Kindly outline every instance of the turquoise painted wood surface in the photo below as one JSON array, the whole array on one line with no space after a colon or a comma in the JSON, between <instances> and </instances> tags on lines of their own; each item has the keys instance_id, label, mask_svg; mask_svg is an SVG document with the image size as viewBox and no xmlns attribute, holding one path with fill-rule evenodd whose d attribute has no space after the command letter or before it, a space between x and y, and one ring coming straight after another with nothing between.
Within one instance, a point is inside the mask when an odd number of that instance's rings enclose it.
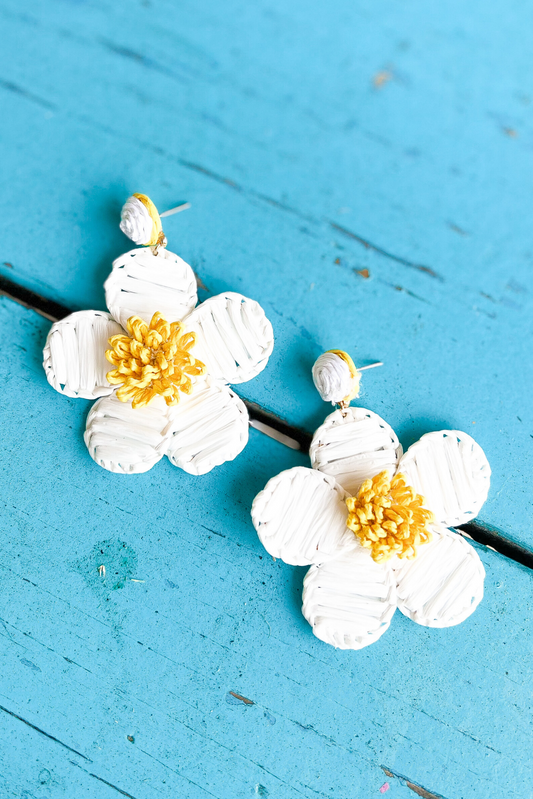
<instances>
[{"instance_id":1,"label":"turquoise painted wood surface","mask_svg":"<svg viewBox=\"0 0 533 799\"><path fill-rule=\"evenodd\" d=\"M248 9L236 0L220 9L206 3L42 3L1 2L4 42L0 58L4 115L2 138L5 176L0 208L6 229L25 233L6 237L3 248L4 273L74 307L103 307L102 283L112 259L126 247L115 221L124 197L134 189L148 192L162 209L188 198L194 210L167 223L171 246L190 261L210 291L231 287L258 297L274 317L278 345L272 373L244 389L250 396L296 423L313 429L322 417L307 372L320 350L336 345L349 349L361 362L378 358L387 366L364 381L362 401L382 414L409 443L429 428L450 426L474 432L494 467L493 491L482 517L524 545L532 546L533 407L530 399L532 319L531 238L527 209L532 202L531 98L523 80L533 67L528 31L533 14L529 3L453 3L440 13L419 2L395 4L345 3L332 10L317 3L267 4Z\"/></svg>"},{"instance_id":2,"label":"turquoise painted wood surface","mask_svg":"<svg viewBox=\"0 0 533 799\"><path fill-rule=\"evenodd\" d=\"M38 798L76 795L107 796L104 780L138 799L157 797L328 797L376 796L387 781L393 797L413 795L401 779L387 777L384 768L441 797L521 797L533 787L531 763L531 572L488 550L479 549L487 571L486 598L476 613L460 627L440 631L423 629L396 613L390 631L376 644L358 653L338 652L315 639L300 613L303 569L293 569L265 554L248 519L251 499L274 471L303 463L306 458L254 432L242 457L199 480L179 472L164 460L146 474L129 479L93 466L81 440L88 403L59 397L48 387L40 363L40 347L49 323L5 299L0 311L6 353L0 367L8 401L2 407L3 450L0 490L6 510L1 563L2 741L0 771L11 794ZM105 580L97 569L106 566Z\"/></svg>"},{"instance_id":3,"label":"turquoise painted wood surface","mask_svg":"<svg viewBox=\"0 0 533 799\"><path fill-rule=\"evenodd\" d=\"M495 477L481 520L533 549L531 497L533 456L531 232L527 210L531 207L531 6L527 2L450 4L341 2L331 9L320 3L194 3L147 0L136 3L1 0L0 96L2 107L1 274L73 308L104 308L102 285L113 259L129 245L116 226L121 205L130 191L146 191L162 209L187 198L193 209L165 223L170 247L193 265L208 295L231 288L260 300L273 322L278 346L266 372L240 389L243 395L298 426L312 431L328 412L310 385L310 367L321 350L337 345L351 351L359 364L380 358L386 367L365 376L360 403L383 415L407 445L427 430L453 426L471 432L487 451ZM338 653L314 639L299 610L303 571L272 562L261 548L249 520L250 501L271 475L307 459L253 432L241 458L197 480L162 462L146 475L121 479L93 466L81 440L88 403L61 398L47 386L39 361L49 323L8 300L1 300L3 402L0 494L5 507L1 551L0 787L7 797L210 797L380 797L413 797L416 786L444 799L533 796L531 765L531 571L479 547L487 571L486 598L472 619L452 631L425 631L397 614L388 635L361 653Z\"/></svg>"}]
</instances>

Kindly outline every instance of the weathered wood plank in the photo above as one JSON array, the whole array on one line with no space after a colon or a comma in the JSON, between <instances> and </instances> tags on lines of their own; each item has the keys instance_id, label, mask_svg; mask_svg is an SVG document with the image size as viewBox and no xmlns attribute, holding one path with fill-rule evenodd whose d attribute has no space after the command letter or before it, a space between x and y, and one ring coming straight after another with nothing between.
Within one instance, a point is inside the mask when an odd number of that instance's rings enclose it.
<instances>
[{"instance_id":1,"label":"weathered wood plank","mask_svg":"<svg viewBox=\"0 0 533 799\"><path fill-rule=\"evenodd\" d=\"M71 753L66 747L34 729L8 713L0 711L0 729L4 744L0 753L1 774L0 779L0 787L4 796L25 799L75 796L81 799L92 799L96 796L103 799L117 799L120 794L117 786L108 785L91 772L92 764L84 758ZM21 755L23 751L25 760L24 768L21 768Z\"/></svg>"},{"instance_id":2,"label":"weathered wood plank","mask_svg":"<svg viewBox=\"0 0 533 799\"><path fill-rule=\"evenodd\" d=\"M139 799L155 796L218 797L257 795L276 797L374 795L388 781L400 797L413 796L406 783L385 774L383 768L448 799L518 797L533 786L529 754L532 737L529 687L533 675L527 643L531 636L531 572L480 548L487 572L487 597L471 619L457 628L439 631L420 628L396 613L391 630L378 643L358 653L338 652L314 639L299 610L303 569L292 569L267 557L249 521L250 500L271 473L306 459L256 433L240 459L203 478L193 478L162 462L145 475L126 477L103 472L87 456L80 436L88 404L52 394L40 369L40 350L48 322L7 300L0 301L0 320L5 349L0 371L7 389L1 412L3 443L0 459L0 492L5 509L1 559L0 651L3 663L1 700L4 729L15 734L1 771L9 787L34 784L42 768L48 769L55 796L70 795L69 774L75 772L80 794L98 777ZM29 764L21 748L26 740L33 753ZM59 740L60 744L30 728L25 721Z\"/></svg>"},{"instance_id":3,"label":"weathered wood plank","mask_svg":"<svg viewBox=\"0 0 533 799\"><path fill-rule=\"evenodd\" d=\"M278 345L269 371L243 389L246 396L311 430L325 415L309 379L309 367L320 350L337 345L351 350L360 363L377 357L386 363L380 375L367 376L360 402L383 414L408 444L428 429L449 425L472 432L486 450L494 469L493 490L480 518L525 545L533 546L531 493L533 413L530 397L532 296L530 230L523 208L531 205L530 109L522 81L531 64L531 50L524 32L532 13L527 3L496 3L489 14L480 4L457 4L437 16L418 1L384 11L364 2L327 10L319 4L245 9L236 1L222 13L210 7L162 2L134 10L106 2L74 5L28 3L21 14L18 4L4 0L1 10L6 43L0 55L0 86L8 124L1 135L7 183L0 202L6 229L25 233L6 237L2 245L3 272L74 307L103 307L102 282L114 257L128 246L116 226L119 207L130 190L143 188L163 207L184 198L191 200L195 210L167 222L171 245L190 261L211 293L232 287L261 300L274 320Z\"/></svg>"},{"instance_id":4,"label":"weathered wood plank","mask_svg":"<svg viewBox=\"0 0 533 799\"><path fill-rule=\"evenodd\" d=\"M384 415L407 445L426 430L451 425L475 434L493 465L493 488L481 518L533 549L531 475L533 465L531 233L531 100L523 78L531 72L531 6L524 0L448 4L444 13L418 0L402 4L293 2L210 4L149 0L134 4L1 1L0 101L4 112L0 135L3 163L1 273L73 308L103 307L102 285L114 257L129 246L116 225L121 204L131 190L147 191L162 208L188 198L194 209L165 223L171 247L192 264L210 294L232 288L260 300L274 324L278 344L267 371L240 390L248 398L312 431L328 411L311 387L310 366L321 350L342 345L361 363L380 358L386 367L365 376L360 403ZM125 479L98 469L80 441L89 404L60 397L47 386L39 361L48 323L6 300L0 300L3 387L0 496L5 507L0 541L1 791L15 797L173 797L376 797L387 782L393 796L414 797L416 788L448 799L522 797L533 790L531 762L531 572L480 548L487 572L486 598L471 619L454 630L424 630L397 614L386 637L360 653L336 652L315 639L300 613L302 571L267 558L249 521L250 500L272 474L307 459L253 433L243 456L202 479L191 478L163 461L145 475Z\"/></svg>"}]
</instances>

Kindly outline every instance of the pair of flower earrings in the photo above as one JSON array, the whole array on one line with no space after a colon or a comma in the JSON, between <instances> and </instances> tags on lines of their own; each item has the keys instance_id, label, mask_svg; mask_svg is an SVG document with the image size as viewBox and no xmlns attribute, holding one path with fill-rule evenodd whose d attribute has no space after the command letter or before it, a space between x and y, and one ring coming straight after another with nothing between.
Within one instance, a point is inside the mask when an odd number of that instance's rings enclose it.
<instances>
[{"instance_id":1,"label":"pair of flower earrings","mask_svg":"<svg viewBox=\"0 0 533 799\"><path fill-rule=\"evenodd\" d=\"M310 565L304 581L302 613L319 639L341 649L359 649L375 641L386 631L396 608L417 623L435 628L459 624L475 610L483 595L484 569L475 550L451 528L476 517L488 494L491 469L481 448L469 435L456 431L429 432L404 453L392 428L374 412L349 405L359 392L360 373L347 353L336 350L322 354L313 367L313 379L322 398L339 406L314 433L310 450L312 468L295 467L272 478L254 500L251 517L263 546L272 556L292 565ZM228 386L251 380L265 367L274 345L272 326L258 303L232 291L215 296L197 306L196 278L190 266L167 249L159 213L147 195L135 194L126 201L121 213L121 230L140 247L116 258L104 286L108 311L79 311L52 325L44 350L44 367L49 383L63 395L96 400L89 413L84 438L91 457L108 471L130 474L146 472L166 454L171 463L192 474L203 474L240 454L248 439L248 414L243 402Z\"/></svg>"}]
</instances>

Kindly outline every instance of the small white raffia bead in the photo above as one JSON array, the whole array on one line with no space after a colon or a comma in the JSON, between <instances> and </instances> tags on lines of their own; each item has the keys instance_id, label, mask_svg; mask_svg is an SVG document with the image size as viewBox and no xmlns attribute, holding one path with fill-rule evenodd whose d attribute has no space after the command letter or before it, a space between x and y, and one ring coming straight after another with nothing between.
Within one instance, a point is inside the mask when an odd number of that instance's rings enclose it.
<instances>
[{"instance_id":1,"label":"small white raffia bead","mask_svg":"<svg viewBox=\"0 0 533 799\"><path fill-rule=\"evenodd\" d=\"M355 538L346 525L348 511L344 501L347 494L331 478L305 467L296 467L274 476L256 497L252 506L252 520L262 544L271 555L291 565L306 565L323 562L337 557Z\"/></svg>"},{"instance_id":2,"label":"small white raffia bead","mask_svg":"<svg viewBox=\"0 0 533 799\"><path fill-rule=\"evenodd\" d=\"M348 364L343 359L333 352L325 352L316 361L312 369L312 375L315 386L320 395L323 400L334 404L339 403L347 397L351 395L358 381L357 377L352 376Z\"/></svg>"},{"instance_id":3,"label":"small white raffia bead","mask_svg":"<svg viewBox=\"0 0 533 799\"><path fill-rule=\"evenodd\" d=\"M438 522L448 526L457 526L475 517L486 500L489 491L491 470L483 450L468 434L458 431L439 431L426 434L417 442L409 448L400 461L398 471L406 475L407 481L425 500L425 506L433 512Z\"/></svg>"},{"instance_id":4,"label":"small white raffia bead","mask_svg":"<svg viewBox=\"0 0 533 799\"><path fill-rule=\"evenodd\" d=\"M147 407L133 409L131 402L123 403L113 393L111 396L98 400L92 407L87 419L84 440L93 460L108 471L125 474L134 474L146 472L163 457L166 451L167 441L166 430L168 423L166 412L167 407L162 397L155 397Z\"/></svg>"},{"instance_id":5,"label":"small white raffia bead","mask_svg":"<svg viewBox=\"0 0 533 799\"><path fill-rule=\"evenodd\" d=\"M121 211L121 216L120 229L125 235L139 245L147 244L151 239L153 227L153 221L145 205L137 197L129 196Z\"/></svg>"},{"instance_id":6,"label":"small white raffia bead","mask_svg":"<svg viewBox=\"0 0 533 799\"><path fill-rule=\"evenodd\" d=\"M314 434L310 449L310 455L313 468L332 476L352 496L356 495L363 482L387 469L392 476L395 472L402 450L397 437L392 428L380 417L371 411L362 408L350 407L343 411L338 410L328 416Z\"/></svg>"},{"instance_id":7,"label":"small white raffia bead","mask_svg":"<svg viewBox=\"0 0 533 799\"><path fill-rule=\"evenodd\" d=\"M122 255L114 261L112 271L104 284L107 306L115 319L125 328L129 317L136 315L149 324L153 315L158 310L168 322L181 321L194 307L197 301L196 279L190 266L178 256L166 249L161 251L158 256L154 256L150 248L132 250Z\"/></svg>"},{"instance_id":8,"label":"small white raffia bead","mask_svg":"<svg viewBox=\"0 0 533 799\"><path fill-rule=\"evenodd\" d=\"M304 580L302 613L312 627L315 636L336 648L357 650L375 642L387 629L397 606L394 576L389 564L379 564L373 561L368 551L354 543L351 549L339 558L317 566L311 566Z\"/></svg>"},{"instance_id":9,"label":"small white raffia bead","mask_svg":"<svg viewBox=\"0 0 533 799\"><path fill-rule=\"evenodd\" d=\"M112 336L123 332L119 324L114 321L108 313L96 311L79 311L52 325L43 352L43 365L48 382L59 392L67 396L93 399L111 394L114 389L107 380L106 375L112 368L105 356L105 352L109 347L108 339Z\"/></svg>"},{"instance_id":10,"label":"small white raffia bead","mask_svg":"<svg viewBox=\"0 0 533 799\"><path fill-rule=\"evenodd\" d=\"M483 589L485 570L474 548L467 543L463 537L442 526L433 525L431 529L433 536L432 541L419 547L417 556L411 560L401 560L396 558L393 565L397 581L398 606L402 613L420 625L438 628L453 626L459 624L472 614L483 597Z\"/></svg>"},{"instance_id":11,"label":"small white raffia bead","mask_svg":"<svg viewBox=\"0 0 533 799\"><path fill-rule=\"evenodd\" d=\"M208 299L200 305L184 320L185 328L196 332L197 338L193 355L206 364L208 374L215 379L221 379L228 383L239 383L249 381L263 370L273 349L274 340L272 326L261 306L257 302L237 293L229 292Z\"/></svg>"},{"instance_id":12,"label":"small white raffia bead","mask_svg":"<svg viewBox=\"0 0 533 799\"><path fill-rule=\"evenodd\" d=\"M205 474L217 466L234 459L243 449L248 441L249 425L249 418L244 402L226 386L214 384L205 386L197 385L190 396L183 395L177 406L169 407L167 415L169 419L167 455L172 464L191 474L198 475Z\"/></svg>"}]
</instances>

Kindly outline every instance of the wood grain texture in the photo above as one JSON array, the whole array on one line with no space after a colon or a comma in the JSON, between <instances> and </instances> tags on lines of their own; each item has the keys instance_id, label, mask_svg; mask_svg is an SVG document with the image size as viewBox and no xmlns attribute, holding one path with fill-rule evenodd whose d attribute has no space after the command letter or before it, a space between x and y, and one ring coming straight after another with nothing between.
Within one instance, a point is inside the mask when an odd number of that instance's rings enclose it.
<instances>
[{"instance_id":1,"label":"wood grain texture","mask_svg":"<svg viewBox=\"0 0 533 799\"><path fill-rule=\"evenodd\" d=\"M405 448L429 429L463 429L481 443L492 465L492 487L481 518L533 550L531 352L533 296L529 210L532 204L531 4L453 0L442 10L417 0L400 4L344 0L332 7L314 0L214 3L160 0L127 3L0 0L0 75L3 230L0 272L72 309L105 309L103 287L113 259L131 247L118 228L120 207L131 191L146 191L162 210L188 199L194 208L164 222L170 248L191 264L203 283L199 298L233 289L260 302L273 323L277 346L265 372L239 389L244 396L312 432L329 412L312 386L310 368L321 351L337 346L350 351L359 366L379 358L386 366L364 375L360 402L390 422ZM336 652L315 639L300 612L302 571L270 561L248 520L251 500L273 474L309 461L253 432L241 457L202 479L179 473L166 462L135 478L109 475L92 463L81 440L89 402L57 396L48 386L39 361L49 324L8 301L0 301L3 385L0 496L5 507L1 551L0 789L7 796L41 799L92 797L276 798L377 796L385 781L400 799L416 795L407 783L448 799L498 799L531 794L531 572L478 547L487 573L486 597L470 620L451 630L426 630L395 613L388 635L360 654Z\"/></svg>"},{"instance_id":2,"label":"wood grain texture","mask_svg":"<svg viewBox=\"0 0 533 799\"><path fill-rule=\"evenodd\" d=\"M484 4L455 2L440 13L415 0L397 9L391 2L377 10L371 2L345 3L332 10L316 2L292 4L290 10L273 0L252 10L236 0L218 10L209 4L154 2L128 7L110 3L25 2L24 13L13 0L3 0L0 10L5 41L0 58L0 90L9 122L0 134L7 177L0 204L6 229L26 231L3 242L4 272L77 308L104 308L102 286L112 260L129 246L117 227L119 208L130 190L144 189L164 208L186 197L194 209L165 222L171 248L191 263L211 293L233 288L262 302L273 321L278 344L271 371L245 389L249 397L311 430L325 415L308 373L320 351L335 345L350 350L360 364L376 358L386 361L381 373L364 376L362 402L390 422L407 445L429 429L444 427L473 431L494 466L493 489L482 518L521 543L533 546L531 498L533 414L530 399L533 284L529 225L523 209L531 206L531 105L522 77L530 71L533 57L525 31L533 16L528 2Z\"/></svg>"},{"instance_id":3,"label":"wood grain texture","mask_svg":"<svg viewBox=\"0 0 533 799\"><path fill-rule=\"evenodd\" d=\"M300 612L303 570L273 561L262 548L249 519L251 499L273 471L307 462L304 457L251 431L251 441L239 459L200 479L178 472L163 460L154 471L133 477L109 474L93 464L81 440L88 403L52 393L39 362L48 322L5 299L0 302L0 320L5 348L0 370L8 398L1 408L2 431L0 493L6 511L1 555L0 640L3 661L0 717L6 732L15 731L0 758L0 770L11 790L31 779L34 791L42 768L51 773L50 797L71 796L71 784L106 797L106 781L139 799L163 796L205 797L268 796L288 798L322 796L373 795L385 781L383 766L446 798L524 796L508 784L511 772L517 785L533 785L530 762L532 669L527 641L531 640L532 573L487 550L479 550L487 572L486 598L474 616L458 628L444 631L424 630L396 613L386 637L354 658L316 641ZM29 763L23 750L29 744L33 753ZM249 706L230 693L252 700Z\"/></svg>"}]
</instances>

